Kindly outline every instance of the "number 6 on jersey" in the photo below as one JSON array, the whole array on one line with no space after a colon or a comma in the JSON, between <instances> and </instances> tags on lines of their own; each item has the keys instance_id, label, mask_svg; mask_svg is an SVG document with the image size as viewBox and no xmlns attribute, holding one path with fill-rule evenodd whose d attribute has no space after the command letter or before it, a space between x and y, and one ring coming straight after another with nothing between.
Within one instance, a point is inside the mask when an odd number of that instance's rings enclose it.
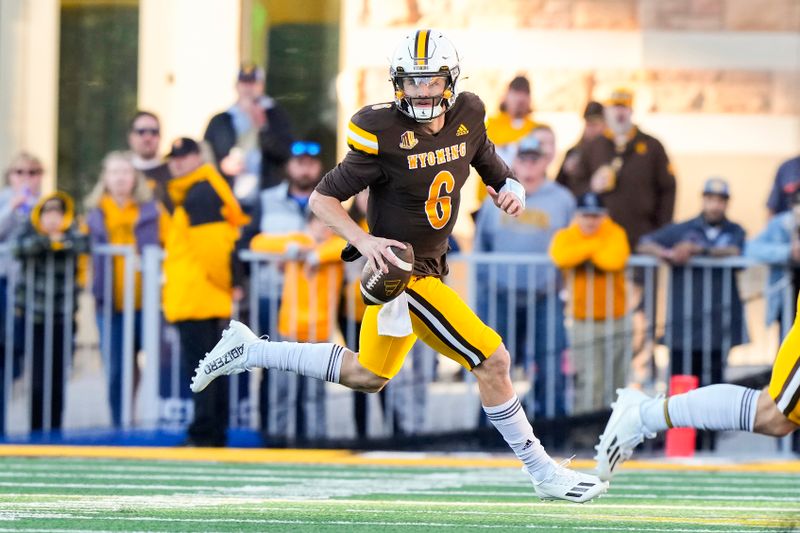
<instances>
[{"instance_id":1,"label":"number 6 on jersey","mask_svg":"<svg viewBox=\"0 0 800 533\"><path fill-rule=\"evenodd\" d=\"M453 192L455 184L454 178L451 172L443 170L436 174L430 186L428 198L425 204L425 209L428 221L433 228L438 230L443 228L447 224L450 219L452 209L450 196L446 195Z\"/></svg>"}]
</instances>

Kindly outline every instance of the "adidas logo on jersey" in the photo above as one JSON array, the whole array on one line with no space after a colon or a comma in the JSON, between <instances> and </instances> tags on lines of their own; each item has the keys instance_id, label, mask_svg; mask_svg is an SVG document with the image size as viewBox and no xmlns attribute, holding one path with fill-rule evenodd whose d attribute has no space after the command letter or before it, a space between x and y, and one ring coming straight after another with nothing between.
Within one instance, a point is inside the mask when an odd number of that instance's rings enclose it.
<instances>
[{"instance_id":1,"label":"adidas logo on jersey","mask_svg":"<svg viewBox=\"0 0 800 533\"><path fill-rule=\"evenodd\" d=\"M462 123L459 126L456 133L456 136L460 136L467 135L469 132L468 128Z\"/></svg>"}]
</instances>

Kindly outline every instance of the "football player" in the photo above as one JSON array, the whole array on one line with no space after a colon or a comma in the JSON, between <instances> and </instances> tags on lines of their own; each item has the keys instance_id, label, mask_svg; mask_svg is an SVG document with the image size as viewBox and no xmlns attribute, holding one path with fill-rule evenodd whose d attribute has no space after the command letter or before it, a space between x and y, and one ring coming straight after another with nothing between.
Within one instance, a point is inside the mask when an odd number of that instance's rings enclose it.
<instances>
[{"instance_id":1,"label":"football player","mask_svg":"<svg viewBox=\"0 0 800 533\"><path fill-rule=\"evenodd\" d=\"M786 436L800 428L800 298L794 323L780 347L773 366L770 384L761 391L732 384L713 384L667 398L659 397L653 398L633 388L619 389L616 402L612 404L613 410L596 450L597 470L600 478L609 481L620 465L631 456L634 449L647 438L654 438L656 433L676 426L719 431L744 431L778 437Z\"/></svg>"},{"instance_id":2,"label":"football player","mask_svg":"<svg viewBox=\"0 0 800 533\"><path fill-rule=\"evenodd\" d=\"M485 106L475 94L459 92L460 58L453 44L439 31L425 29L406 35L391 57L390 71L395 101L364 107L353 116L346 131L350 150L342 162L325 176L309 200L312 211L349 242L376 268L387 272L387 261L399 265L389 246L405 248L401 241L410 242L415 253L412 277L406 290L408 334L399 336L379 335L379 306L369 306L362 321L359 354L334 345L259 341L245 326L233 321L216 348L200 363L191 387L198 392L219 375L235 373L255 367L286 370L341 384L358 391L377 392L399 371L408 352L418 338L474 373L486 414L524 465L538 497L585 502L606 491L608 485L595 476L574 471L550 458L535 435L514 391L509 373L510 359L499 335L482 322L457 294L441 281L448 271L446 256L449 236L457 219L461 191L473 166L478 171L497 207L511 216L518 216L525 207L525 193L488 139L484 122ZM369 187L368 233L351 220L340 203Z\"/></svg>"}]
</instances>

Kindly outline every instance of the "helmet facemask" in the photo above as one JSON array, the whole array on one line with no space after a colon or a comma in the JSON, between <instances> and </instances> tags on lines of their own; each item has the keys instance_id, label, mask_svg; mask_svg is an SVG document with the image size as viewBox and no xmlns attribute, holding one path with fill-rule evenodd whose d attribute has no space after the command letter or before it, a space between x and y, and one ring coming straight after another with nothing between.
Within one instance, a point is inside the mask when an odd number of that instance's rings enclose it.
<instances>
[{"instance_id":1,"label":"helmet facemask","mask_svg":"<svg viewBox=\"0 0 800 533\"><path fill-rule=\"evenodd\" d=\"M439 73L425 73L424 74L397 72L393 78L396 101L399 109L404 113L419 122L428 122L447 111L454 101L454 83L449 71L443 71Z\"/></svg>"}]
</instances>

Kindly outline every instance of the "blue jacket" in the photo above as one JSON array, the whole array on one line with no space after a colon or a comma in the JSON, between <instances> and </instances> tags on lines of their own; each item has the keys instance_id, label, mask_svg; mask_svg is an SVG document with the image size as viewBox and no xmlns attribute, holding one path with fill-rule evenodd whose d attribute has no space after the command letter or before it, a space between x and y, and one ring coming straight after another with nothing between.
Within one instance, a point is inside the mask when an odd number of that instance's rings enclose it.
<instances>
[{"instance_id":1,"label":"blue jacket","mask_svg":"<svg viewBox=\"0 0 800 533\"><path fill-rule=\"evenodd\" d=\"M768 223L765 229L753 239L747 243L745 250L745 256L761 262L770 264L770 271L768 284L769 288L782 286L781 281L788 273L787 268L790 264L792 231L797 231L793 213L788 210L773 217ZM769 325L780 317L783 298L783 290L770 290L767 298L766 319L766 324ZM791 286L791 276L789 276L789 283Z\"/></svg>"},{"instance_id":2,"label":"blue jacket","mask_svg":"<svg viewBox=\"0 0 800 533\"><path fill-rule=\"evenodd\" d=\"M671 278L669 316L664 340L672 350L702 350L707 341L705 335L710 327L709 345L711 349L728 349L748 341L743 306L739 294L736 273L729 268L711 267L708 278L704 273L705 268L673 266ZM736 246L741 250L745 244L745 231L741 226L726 219L722 223L716 236L710 237L706 230L710 229L701 215L682 223L670 224L641 238L639 243L654 242L669 249L680 242L689 241L707 249ZM690 291L690 316L686 316L684 311L686 291ZM684 348L686 337L690 345ZM724 302L729 302L729 306L725 309ZM691 330L684 334L687 326Z\"/></svg>"}]
</instances>

